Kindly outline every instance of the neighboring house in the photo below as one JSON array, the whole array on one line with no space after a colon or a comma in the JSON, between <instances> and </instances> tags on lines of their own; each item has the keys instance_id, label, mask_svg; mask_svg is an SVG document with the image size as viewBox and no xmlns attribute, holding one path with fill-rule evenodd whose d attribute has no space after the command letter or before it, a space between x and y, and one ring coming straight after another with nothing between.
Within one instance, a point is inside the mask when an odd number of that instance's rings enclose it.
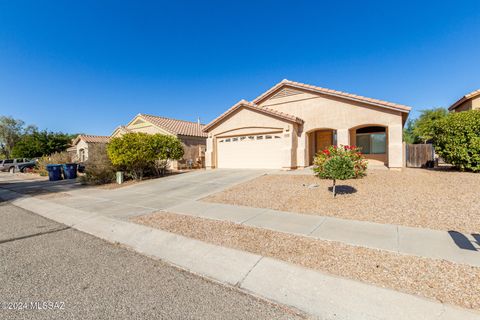
<instances>
[{"instance_id":1,"label":"neighboring house","mask_svg":"<svg viewBox=\"0 0 480 320\"><path fill-rule=\"evenodd\" d=\"M206 159L206 168L275 168L291 169L307 167L313 164L314 155L330 145L358 145L367 158L379 161L391 168L403 167L403 154L402 131L410 110L407 106L290 81L284 80L250 102L243 100L236 104L205 127L204 131L208 133Z\"/></svg>"},{"instance_id":2,"label":"neighboring house","mask_svg":"<svg viewBox=\"0 0 480 320\"><path fill-rule=\"evenodd\" d=\"M458 112L472 110L480 110L480 89L475 91L474 91L464 96L458 100L448 108L449 111L454 112Z\"/></svg>"},{"instance_id":3,"label":"neighboring house","mask_svg":"<svg viewBox=\"0 0 480 320\"><path fill-rule=\"evenodd\" d=\"M72 160L78 162L85 162L88 158L88 153L89 147L93 144L107 144L110 138L109 136L84 135L78 135L72 142L72 146L66 150L72 155Z\"/></svg>"},{"instance_id":4,"label":"neighboring house","mask_svg":"<svg viewBox=\"0 0 480 320\"><path fill-rule=\"evenodd\" d=\"M179 169L187 167L204 167L204 155L205 151L207 134L203 131L204 125L199 122L193 122L143 114L137 114L127 125L117 127L111 136L112 138L121 136L126 133L133 132L141 132L151 134L157 133L176 136L182 143L184 147L184 155L182 160L176 161L172 161L171 165L175 169Z\"/></svg>"}]
</instances>

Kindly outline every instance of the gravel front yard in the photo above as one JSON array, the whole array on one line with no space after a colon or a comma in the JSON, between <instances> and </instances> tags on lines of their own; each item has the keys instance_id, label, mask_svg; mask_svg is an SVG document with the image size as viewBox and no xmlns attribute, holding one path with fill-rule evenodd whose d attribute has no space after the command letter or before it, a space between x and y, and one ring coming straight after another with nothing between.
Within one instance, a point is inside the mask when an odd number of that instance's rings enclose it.
<instances>
[{"instance_id":1,"label":"gravel front yard","mask_svg":"<svg viewBox=\"0 0 480 320\"><path fill-rule=\"evenodd\" d=\"M156 213L131 219L134 222L219 245L238 249L283 260L310 268L345 277L412 294L426 297L468 308L480 310L480 295L477 294L480 287L480 268L443 261L404 255L378 250L346 245L336 242L325 241L226 222L168 213Z\"/></svg>"},{"instance_id":2,"label":"gravel front yard","mask_svg":"<svg viewBox=\"0 0 480 320\"><path fill-rule=\"evenodd\" d=\"M334 200L328 189L331 185L331 180L321 180L313 176L284 174L280 175L266 175L205 198L204 201L273 209L277 210L339 217L343 218L442 230L452 230L469 233L480 233L480 174L445 171L431 171L419 169L406 169L402 171L371 170L365 178L354 180L340 181L336 183L354 188L353 193L341 194ZM313 184L318 184L318 187L308 188Z\"/></svg>"}]
</instances>

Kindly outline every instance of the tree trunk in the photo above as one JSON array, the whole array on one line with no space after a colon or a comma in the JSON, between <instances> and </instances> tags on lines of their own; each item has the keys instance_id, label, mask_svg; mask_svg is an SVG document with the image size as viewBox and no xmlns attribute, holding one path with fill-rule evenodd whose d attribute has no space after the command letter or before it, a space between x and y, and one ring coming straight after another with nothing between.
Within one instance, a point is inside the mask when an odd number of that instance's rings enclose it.
<instances>
[{"instance_id":1,"label":"tree trunk","mask_svg":"<svg viewBox=\"0 0 480 320\"><path fill-rule=\"evenodd\" d=\"M334 199L336 196L336 179L333 179L333 189L332 187L333 194Z\"/></svg>"}]
</instances>

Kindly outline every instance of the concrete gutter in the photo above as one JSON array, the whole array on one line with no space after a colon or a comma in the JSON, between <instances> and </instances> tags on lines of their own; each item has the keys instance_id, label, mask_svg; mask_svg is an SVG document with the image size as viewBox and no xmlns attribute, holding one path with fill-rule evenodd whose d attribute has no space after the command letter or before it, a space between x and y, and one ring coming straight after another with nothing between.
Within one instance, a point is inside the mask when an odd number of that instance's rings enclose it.
<instances>
[{"instance_id":1,"label":"concrete gutter","mask_svg":"<svg viewBox=\"0 0 480 320\"><path fill-rule=\"evenodd\" d=\"M480 313L412 295L326 274L281 261L246 252L210 244L171 233L124 221L86 212L32 197L21 196L15 192L0 189L0 199L12 200L12 204L81 231L111 242L118 242L146 255L160 259L194 273L228 285L234 286L253 294L279 303L297 308L321 319L434 319L438 320L449 319L480 319Z\"/></svg>"}]
</instances>

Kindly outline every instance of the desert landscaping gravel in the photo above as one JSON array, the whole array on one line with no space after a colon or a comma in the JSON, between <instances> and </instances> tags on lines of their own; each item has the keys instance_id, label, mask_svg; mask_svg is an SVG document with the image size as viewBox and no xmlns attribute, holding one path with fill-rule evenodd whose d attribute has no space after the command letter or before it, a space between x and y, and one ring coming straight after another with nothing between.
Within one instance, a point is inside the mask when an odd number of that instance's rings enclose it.
<instances>
[{"instance_id":1,"label":"desert landscaping gravel","mask_svg":"<svg viewBox=\"0 0 480 320\"><path fill-rule=\"evenodd\" d=\"M331 185L331 180L321 180L312 175L266 175L231 188L203 199L205 201L311 214L315 214L349 219L443 230L452 230L469 233L480 233L480 174L450 171L433 171L421 169L406 169L402 171L370 170L367 176L361 179L342 181L336 183L345 186L339 188L351 192L338 195L335 200L328 189Z\"/></svg>"},{"instance_id":2,"label":"desert landscaping gravel","mask_svg":"<svg viewBox=\"0 0 480 320\"><path fill-rule=\"evenodd\" d=\"M390 288L407 293L418 295L463 307L480 310L480 296L478 292L480 285L480 268L438 260L397 254L385 251L347 245L330 241L325 241L227 222L163 212L132 218L134 222L189 237L219 245L233 248L283 260L306 267L384 287Z\"/></svg>"}]
</instances>

